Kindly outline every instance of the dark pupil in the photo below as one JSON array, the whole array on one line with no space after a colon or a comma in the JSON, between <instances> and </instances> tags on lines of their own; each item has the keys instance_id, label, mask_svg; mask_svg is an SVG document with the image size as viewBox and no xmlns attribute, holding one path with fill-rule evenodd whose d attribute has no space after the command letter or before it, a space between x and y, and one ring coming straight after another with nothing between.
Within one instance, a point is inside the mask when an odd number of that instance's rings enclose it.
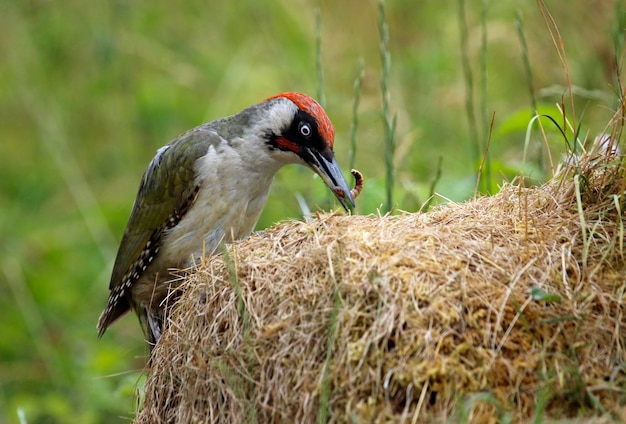
<instances>
[{"instance_id":1,"label":"dark pupil","mask_svg":"<svg viewBox=\"0 0 626 424\"><path fill-rule=\"evenodd\" d=\"M305 137L306 137L310 136L311 132L311 129L309 125L305 123L300 123L300 133Z\"/></svg>"}]
</instances>

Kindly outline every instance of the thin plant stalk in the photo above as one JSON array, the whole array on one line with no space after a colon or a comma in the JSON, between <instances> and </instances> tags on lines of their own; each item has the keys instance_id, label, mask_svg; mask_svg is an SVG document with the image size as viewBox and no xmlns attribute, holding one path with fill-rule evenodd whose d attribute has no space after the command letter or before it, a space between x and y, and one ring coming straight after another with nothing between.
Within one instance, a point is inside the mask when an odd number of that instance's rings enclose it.
<instances>
[{"instance_id":1,"label":"thin plant stalk","mask_svg":"<svg viewBox=\"0 0 626 424\"><path fill-rule=\"evenodd\" d=\"M355 169L355 161L357 148L356 137L358 126L358 113L363 77L364 79L364 62L361 58L358 63L358 73L354 83L354 99L352 107L352 119L350 135L350 140L349 163L350 169Z\"/></svg>"},{"instance_id":2,"label":"thin plant stalk","mask_svg":"<svg viewBox=\"0 0 626 424\"><path fill-rule=\"evenodd\" d=\"M394 157L395 155L395 138L396 116L391 117L390 108L390 94L389 85L391 61L389 50L389 37L388 26L386 21L384 0L381 0L379 4L379 20L380 52L382 64L381 89L382 93L383 121L385 134L384 143L384 153L386 172L386 194L385 211L390 212L393 207L393 192L395 181Z\"/></svg>"},{"instance_id":3,"label":"thin plant stalk","mask_svg":"<svg viewBox=\"0 0 626 424\"><path fill-rule=\"evenodd\" d=\"M458 0L458 18L460 30L461 54L461 62L463 71L466 96L465 97L465 106L468 124L470 145L472 163L472 167L480 161L481 148L479 142L478 133L474 108L473 87L473 75L469 58L469 33L466 19L465 4L465 0Z\"/></svg>"},{"instance_id":4,"label":"thin plant stalk","mask_svg":"<svg viewBox=\"0 0 626 424\"><path fill-rule=\"evenodd\" d=\"M320 397L320 403L318 411L317 422L321 424L327 422L330 414L330 401L332 385L331 370L331 364L337 336L339 313L342 305L341 296L341 286L337 286L333 298L333 305L330 315L328 333L328 343L322 381Z\"/></svg>"},{"instance_id":5,"label":"thin plant stalk","mask_svg":"<svg viewBox=\"0 0 626 424\"><path fill-rule=\"evenodd\" d=\"M478 175L475 186L474 194L474 198L476 198L478 194L479 185L481 180L481 176L484 168L488 168L488 164L489 152L491 141L491 136L493 132L493 127L495 120L495 111L492 116L489 129L489 133L487 135L487 142L485 150L483 157L483 161L482 161L478 170Z\"/></svg>"},{"instance_id":6,"label":"thin plant stalk","mask_svg":"<svg viewBox=\"0 0 626 424\"><path fill-rule=\"evenodd\" d=\"M615 67L616 71L614 75L614 87L616 88L620 87L618 94L615 98L615 106L616 110L619 108L620 104L623 100L621 86L621 81L620 77L622 61L618 58L624 54L624 40L623 29L626 25L626 10L624 10L624 5L622 0L615 0L615 15L616 19L613 34L614 52Z\"/></svg>"},{"instance_id":7,"label":"thin plant stalk","mask_svg":"<svg viewBox=\"0 0 626 424\"><path fill-rule=\"evenodd\" d=\"M490 137L492 122L488 114L487 109L488 92L487 88L488 84L487 59L487 6L488 0L482 0L481 5L481 53L480 57L481 81L480 104L481 108L482 128L482 139L486 140ZM480 182L483 171L486 178L482 179L485 192L490 194L492 192L491 163L489 147L484 149L484 157L478 172Z\"/></svg>"},{"instance_id":8,"label":"thin plant stalk","mask_svg":"<svg viewBox=\"0 0 626 424\"><path fill-rule=\"evenodd\" d=\"M574 101L574 94L572 89L571 76L566 53L564 43L555 20L549 11L543 0L536 0L537 4L554 46L564 71L567 82L568 91L571 110L572 127L577 128ZM563 116L566 116L565 111L563 111Z\"/></svg>"},{"instance_id":9,"label":"thin plant stalk","mask_svg":"<svg viewBox=\"0 0 626 424\"><path fill-rule=\"evenodd\" d=\"M254 375L254 370L255 362L251 339L252 325L251 317L246 307L246 303L244 298L243 289L238 280L237 264L226 247L222 245L221 252L228 269L229 279L237 300L237 307L243 330L243 340L246 350L246 355L248 372L250 376ZM244 393L240 393L244 398L240 399L245 403L246 422L253 423L257 423L257 413L254 400L255 384L250 378L245 383Z\"/></svg>"},{"instance_id":10,"label":"thin plant stalk","mask_svg":"<svg viewBox=\"0 0 626 424\"><path fill-rule=\"evenodd\" d=\"M322 52L321 29L321 13L319 7L315 7L315 33L316 49L315 53L316 59L317 88L317 100L322 107L325 108L326 104L324 92L324 78L322 60Z\"/></svg>"},{"instance_id":11,"label":"thin plant stalk","mask_svg":"<svg viewBox=\"0 0 626 424\"><path fill-rule=\"evenodd\" d=\"M515 24L521 48L522 61L524 68L531 106L531 118L538 114L538 109L533 78L532 69L528 52L528 48L525 34L523 21L521 13L519 11L516 13ZM540 170L544 170L544 158L542 152L541 144L539 143L537 155L537 164Z\"/></svg>"}]
</instances>

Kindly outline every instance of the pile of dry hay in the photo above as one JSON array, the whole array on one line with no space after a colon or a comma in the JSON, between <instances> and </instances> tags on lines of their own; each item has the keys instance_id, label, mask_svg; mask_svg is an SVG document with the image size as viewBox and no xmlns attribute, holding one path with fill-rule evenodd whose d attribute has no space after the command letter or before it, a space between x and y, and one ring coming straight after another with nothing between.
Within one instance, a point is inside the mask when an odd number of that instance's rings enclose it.
<instances>
[{"instance_id":1,"label":"pile of dry hay","mask_svg":"<svg viewBox=\"0 0 626 424\"><path fill-rule=\"evenodd\" d=\"M310 223L286 222L227 248L229 253L212 257L188 279L182 299L171 309L169 326L154 353L138 422L327 422L384 422L389 421L428 422L454 418L492 422L504 419L523 420L539 415L557 417L606 413L624 417L626 378L624 343L626 319L623 215L626 178L621 160L610 153L585 155L542 187L529 189L507 184L498 195L438 208L430 212L381 217L321 215Z\"/></svg>"}]
</instances>

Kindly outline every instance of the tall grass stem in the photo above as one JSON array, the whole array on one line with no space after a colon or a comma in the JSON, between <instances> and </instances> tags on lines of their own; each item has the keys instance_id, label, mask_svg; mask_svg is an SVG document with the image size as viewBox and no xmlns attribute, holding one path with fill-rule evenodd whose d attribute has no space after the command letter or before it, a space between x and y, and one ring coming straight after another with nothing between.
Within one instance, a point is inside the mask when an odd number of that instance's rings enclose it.
<instances>
[{"instance_id":1,"label":"tall grass stem","mask_svg":"<svg viewBox=\"0 0 626 424\"><path fill-rule=\"evenodd\" d=\"M488 93L487 51L487 18L488 0L482 0L481 5L481 53L480 58L481 80L480 101L482 128L482 140L486 140L490 139L491 130L493 123L494 112L491 121L487 111ZM479 177L479 181L483 181L483 188L486 193L491 194L492 190L491 163L489 146L483 149L483 158L478 173ZM481 178L483 171L485 175L484 179ZM482 147L482 143L478 144Z\"/></svg>"},{"instance_id":2,"label":"tall grass stem","mask_svg":"<svg viewBox=\"0 0 626 424\"><path fill-rule=\"evenodd\" d=\"M245 392L243 401L245 406L246 416L246 422L250 423L254 423L258 422L255 404L255 381L252 377L254 373L255 358L251 340L252 322L250 314L247 310L242 287L238 280L237 264L226 247L222 245L221 252L228 269L229 279L235 293L237 301L237 308L241 320L243 332L242 336L244 345L246 350L247 370L250 378L245 379Z\"/></svg>"},{"instance_id":3,"label":"tall grass stem","mask_svg":"<svg viewBox=\"0 0 626 424\"><path fill-rule=\"evenodd\" d=\"M384 153L386 172L386 194L385 211L390 212L393 207L393 193L395 182L395 169L394 165L395 147L395 140L396 116L391 117L390 106L390 91L389 87L391 60L389 49L389 34L385 11L385 2L382 0L379 3L379 18L380 52L382 67L381 84L383 115L383 119L385 135L384 144Z\"/></svg>"},{"instance_id":4,"label":"tall grass stem","mask_svg":"<svg viewBox=\"0 0 626 424\"><path fill-rule=\"evenodd\" d=\"M322 107L322 108L326 108L326 101L324 91L324 78L322 56L321 16L321 14L319 7L315 7L315 36L316 48L315 52L316 62L317 88L317 100Z\"/></svg>"},{"instance_id":5,"label":"tall grass stem","mask_svg":"<svg viewBox=\"0 0 626 424\"><path fill-rule=\"evenodd\" d=\"M474 108L474 82L472 70L469 57L469 32L466 17L465 0L458 0L458 18L460 33L461 63L463 72L465 89L465 108L468 124L470 146L472 165L472 169L479 163L481 151L476 122L476 114Z\"/></svg>"},{"instance_id":6,"label":"tall grass stem","mask_svg":"<svg viewBox=\"0 0 626 424\"><path fill-rule=\"evenodd\" d=\"M357 76L354 82L354 98L352 108L352 120L350 134L350 140L349 163L350 169L354 169L355 165L357 148L356 136L359 122L358 115L362 83L364 76L364 60L361 58L358 63L358 69Z\"/></svg>"},{"instance_id":7,"label":"tall grass stem","mask_svg":"<svg viewBox=\"0 0 626 424\"><path fill-rule=\"evenodd\" d=\"M522 61L524 68L529 95L531 106L531 118L538 114L538 110L537 101L533 79L532 67L531 67L524 27L523 19L521 13L517 10L515 21L515 25L519 40L521 49ZM540 170L544 170L544 158L542 152L542 146L540 142L537 151L537 164Z\"/></svg>"}]
</instances>

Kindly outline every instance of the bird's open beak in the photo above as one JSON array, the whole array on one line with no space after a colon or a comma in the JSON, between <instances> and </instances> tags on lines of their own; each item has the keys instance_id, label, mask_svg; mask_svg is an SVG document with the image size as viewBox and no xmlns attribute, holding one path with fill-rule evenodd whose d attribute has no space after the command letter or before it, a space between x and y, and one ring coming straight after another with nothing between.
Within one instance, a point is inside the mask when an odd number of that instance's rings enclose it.
<instances>
[{"instance_id":1,"label":"bird's open beak","mask_svg":"<svg viewBox=\"0 0 626 424\"><path fill-rule=\"evenodd\" d=\"M309 162L308 165L316 172L335 195L345 210L348 211L355 206L354 200L349 187L334 156L331 152L329 158L317 151L311 151L314 160Z\"/></svg>"}]
</instances>

